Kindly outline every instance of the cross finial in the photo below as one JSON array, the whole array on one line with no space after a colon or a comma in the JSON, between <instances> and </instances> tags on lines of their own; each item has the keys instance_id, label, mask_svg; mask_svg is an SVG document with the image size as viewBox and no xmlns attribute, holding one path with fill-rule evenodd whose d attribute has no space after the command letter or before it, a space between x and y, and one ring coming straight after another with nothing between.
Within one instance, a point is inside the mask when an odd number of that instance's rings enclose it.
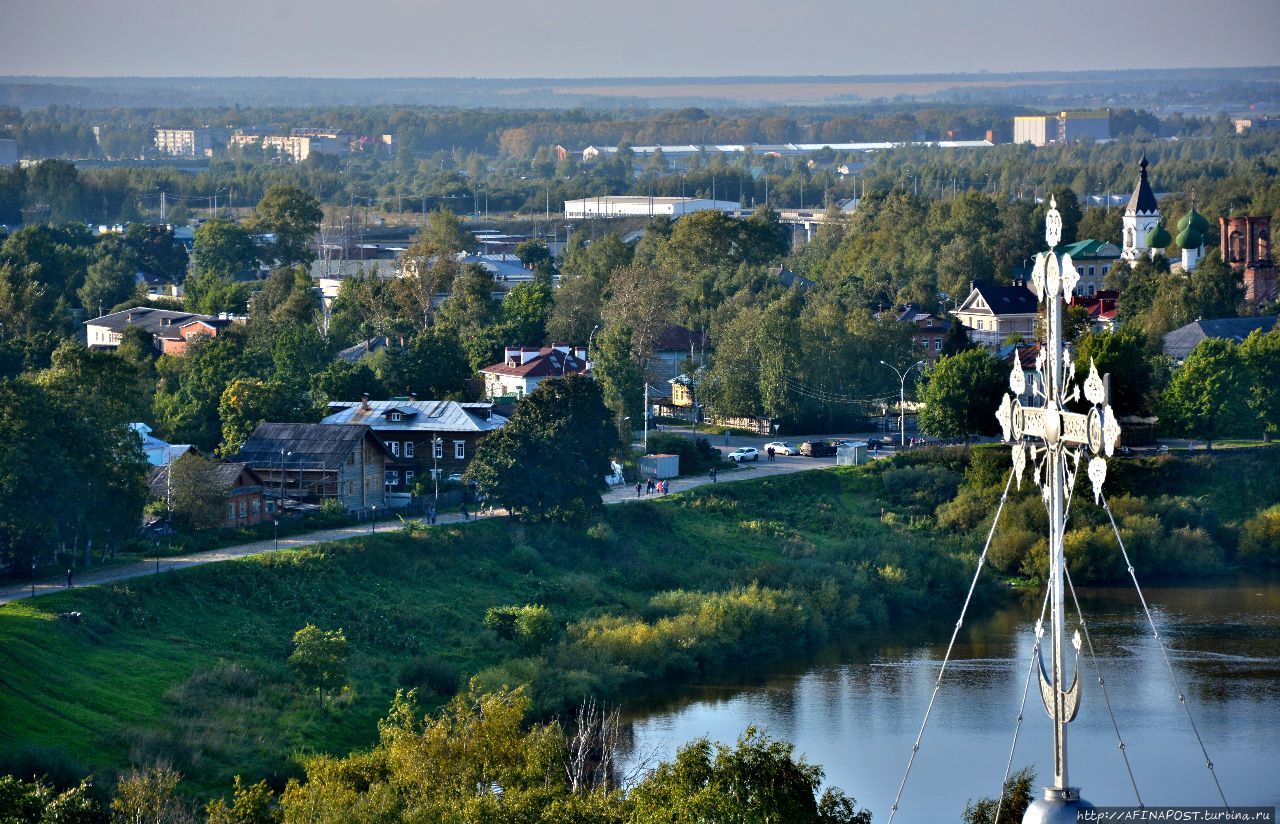
<instances>
[{"instance_id":1,"label":"cross finial","mask_svg":"<svg viewBox=\"0 0 1280 824\"><path fill-rule=\"evenodd\" d=\"M1045 239L1051 249L1056 248L1061 241L1062 227L1062 221L1061 216L1056 207L1056 198L1050 195L1050 207L1046 215L1046 220Z\"/></svg>"}]
</instances>

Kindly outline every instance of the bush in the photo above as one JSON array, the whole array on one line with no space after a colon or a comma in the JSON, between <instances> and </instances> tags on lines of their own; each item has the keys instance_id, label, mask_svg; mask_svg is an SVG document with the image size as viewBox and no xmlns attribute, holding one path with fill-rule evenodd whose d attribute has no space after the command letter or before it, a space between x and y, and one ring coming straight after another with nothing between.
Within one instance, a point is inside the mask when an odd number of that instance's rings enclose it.
<instances>
[{"instance_id":1,"label":"bush","mask_svg":"<svg viewBox=\"0 0 1280 824\"><path fill-rule=\"evenodd\" d=\"M1280 504L1263 510L1242 525L1237 559L1250 567L1273 568L1280 567Z\"/></svg>"},{"instance_id":2,"label":"bush","mask_svg":"<svg viewBox=\"0 0 1280 824\"><path fill-rule=\"evenodd\" d=\"M552 611L541 605L491 607L487 612L483 622L485 627L495 632L499 638L516 641L526 648L536 649L551 641L556 633L557 628Z\"/></svg>"},{"instance_id":3,"label":"bush","mask_svg":"<svg viewBox=\"0 0 1280 824\"><path fill-rule=\"evenodd\" d=\"M959 474L942 466L904 466L889 468L881 474L886 496L892 502L899 505L907 505L931 513L944 502L950 500L956 495L961 479Z\"/></svg>"},{"instance_id":4,"label":"bush","mask_svg":"<svg viewBox=\"0 0 1280 824\"><path fill-rule=\"evenodd\" d=\"M704 437L700 437L695 440L680 434L663 432L649 434L649 453L654 454L675 454L680 456L680 471L682 475L693 475L705 473L712 467L722 464L721 453Z\"/></svg>"}]
</instances>

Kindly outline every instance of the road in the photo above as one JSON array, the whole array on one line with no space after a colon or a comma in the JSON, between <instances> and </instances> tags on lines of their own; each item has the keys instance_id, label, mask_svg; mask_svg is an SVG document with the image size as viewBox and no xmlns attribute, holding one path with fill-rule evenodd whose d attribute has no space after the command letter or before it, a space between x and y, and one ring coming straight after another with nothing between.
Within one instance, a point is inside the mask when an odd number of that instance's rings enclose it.
<instances>
[{"instance_id":1,"label":"road","mask_svg":"<svg viewBox=\"0 0 1280 824\"><path fill-rule=\"evenodd\" d=\"M101 585L177 569L239 558L276 550L275 541L268 539L235 546L184 555L161 558L158 564L154 561L141 562L95 570L75 570L74 586ZM835 458L779 457L771 463L762 455L759 461L747 464L738 469L728 469L719 474L719 483L749 480L818 468L829 468L835 465ZM322 530L279 538L278 550L295 549L325 542L343 540L370 534L370 525L362 525ZM0 587L0 605L33 596L31 584ZM613 488L602 497L607 505L637 500L634 485ZM673 479L670 483L671 493L683 491L712 482L708 476ZM770 439L758 438L731 438L727 446L722 436L716 446L725 454L740 445L759 445ZM36 596L66 589L64 580L53 579L37 582L33 590ZM440 524L462 522L459 514L442 514L437 518ZM399 528L399 523L384 521L380 528L391 530ZM494 515L505 514L499 509Z\"/></svg>"}]
</instances>

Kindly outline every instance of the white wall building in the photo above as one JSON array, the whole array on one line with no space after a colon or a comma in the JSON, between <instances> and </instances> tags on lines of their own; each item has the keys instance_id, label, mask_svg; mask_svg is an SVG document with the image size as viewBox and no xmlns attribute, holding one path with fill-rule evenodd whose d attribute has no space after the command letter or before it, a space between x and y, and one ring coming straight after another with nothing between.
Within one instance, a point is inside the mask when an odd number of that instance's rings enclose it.
<instances>
[{"instance_id":1,"label":"white wall building","mask_svg":"<svg viewBox=\"0 0 1280 824\"><path fill-rule=\"evenodd\" d=\"M203 127L188 129L155 128L155 146L160 153L174 157L197 158L210 157L226 148L231 134L230 129L220 128Z\"/></svg>"},{"instance_id":2,"label":"white wall building","mask_svg":"<svg viewBox=\"0 0 1280 824\"><path fill-rule=\"evenodd\" d=\"M608 196L564 201L564 215L566 219L576 219L655 216L678 217L702 210L713 209L728 212L741 210L740 202L686 197Z\"/></svg>"}]
</instances>

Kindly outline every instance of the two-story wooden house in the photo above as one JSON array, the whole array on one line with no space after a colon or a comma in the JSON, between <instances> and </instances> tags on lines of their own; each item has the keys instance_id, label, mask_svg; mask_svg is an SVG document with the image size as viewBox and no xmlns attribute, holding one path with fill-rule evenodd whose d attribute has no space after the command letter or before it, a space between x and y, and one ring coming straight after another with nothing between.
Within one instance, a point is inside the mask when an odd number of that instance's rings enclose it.
<instances>
[{"instance_id":1,"label":"two-story wooden house","mask_svg":"<svg viewBox=\"0 0 1280 824\"><path fill-rule=\"evenodd\" d=\"M248 463L263 480L267 494L282 500L294 500L309 503L337 500L347 511L365 511L388 504L383 480L388 466L395 458L367 424L261 423L232 460Z\"/></svg>"},{"instance_id":2,"label":"two-story wooden house","mask_svg":"<svg viewBox=\"0 0 1280 824\"><path fill-rule=\"evenodd\" d=\"M393 496L405 496L418 478L431 478L434 471L444 478L463 473L474 453L480 439L505 425L508 418L495 413L491 403L464 403L453 401L418 400L414 397L375 401L365 397L361 401L331 403L321 425L368 425L386 447L391 457L384 470L383 484L387 493Z\"/></svg>"},{"instance_id":3,"label":"two-story wooden house","mask_svg":"<svg viewBox=\"0 0 1280 824\"><path fill-rule=\"evenodd\" d=\"M953 313L959 323L965 327L970 341L994 351L1004 345L1011 336L1018 335L1025 341L1033 341L1039 301L1029 288L1019 285L1004 286L987 283L974 283L970 293Z\"/></svg>"}]
</instances>

